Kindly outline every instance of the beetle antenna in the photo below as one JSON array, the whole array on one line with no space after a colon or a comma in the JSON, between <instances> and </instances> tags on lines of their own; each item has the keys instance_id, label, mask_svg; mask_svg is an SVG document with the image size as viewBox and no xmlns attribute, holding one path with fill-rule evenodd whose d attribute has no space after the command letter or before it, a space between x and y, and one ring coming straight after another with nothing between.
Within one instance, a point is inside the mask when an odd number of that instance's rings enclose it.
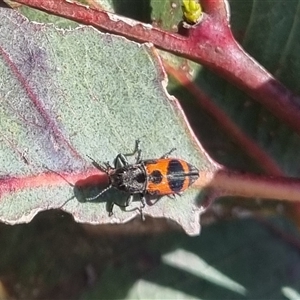
<instances>
[{"instance_id":1,"label":"beetle antenna","mask_svg":"<svg viewBox=\"0 0 300 300\"><path fill-rule=\"evenodd\" d=\"M95 200L99 197L104 193L109 190L112 186L113 185L109 185L109 186L100 192L96 195L92 197L85 198L87 202Z\"/></svg>"},{"instance_id":2,"label":"beetle antenna","mask_svg":"<svg viewBox=\"0 0 300 300\"><path fill-rule=\"evenodd\" d=\"M69 181L62 175L58 172L49 168L44 164L42 164L42 167L55 174L62 178L62 179L72 187L74 188L75 185L73 184Z\"/></svg>"}]
</instances>

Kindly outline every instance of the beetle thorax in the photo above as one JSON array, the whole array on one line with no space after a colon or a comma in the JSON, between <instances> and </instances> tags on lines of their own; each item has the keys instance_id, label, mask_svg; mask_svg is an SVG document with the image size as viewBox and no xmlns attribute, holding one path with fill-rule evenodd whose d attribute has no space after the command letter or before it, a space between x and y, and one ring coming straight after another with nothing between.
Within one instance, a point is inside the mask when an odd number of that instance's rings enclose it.
<instances>
[{"instance_id":1,"label":"beetle thorax","mask_svg":"<svg viewBox=\"0 0 300 300\"><path fill-rule=\"evenodd\" d=\"M110 174L111 184L116 188L127 192L132 194L139 193L143 193L145 192L146 184L146 176L145 169L140 165L129 165L131 166L126 166L122 168L119 168L115 170Z\"/></svg>"}]
</instances>

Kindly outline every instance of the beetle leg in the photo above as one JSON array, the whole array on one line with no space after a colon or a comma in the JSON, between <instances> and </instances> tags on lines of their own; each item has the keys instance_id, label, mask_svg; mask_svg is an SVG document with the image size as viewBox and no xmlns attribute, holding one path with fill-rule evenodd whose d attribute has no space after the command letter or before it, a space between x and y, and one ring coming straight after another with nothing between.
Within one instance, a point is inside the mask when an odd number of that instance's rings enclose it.
<instances>
[{"instance_id":1,"label":"beetle leg","mask_svg":"<svg viewBox=\"0 0 300 300\"><path fill-rule=\"evenodd\" d=\"M124 154L118 154L114 161L114 164L116 169L121 168L125 166L129 165L128 161L125 156Z\"/></svg>"},{"instance_id":2,"label":"beetle leg","mask_svg":"<svg viewBox=\"0 0 300 300\"><path fill-rule=\"evenodd\" d=\"M130 195L127 199L125 203L125 207L129 206L131 203L133 199L133 194L130 194Z\"/></svg>"},{"instance_id":3,"label":"beetle leg","mask_svg":"<svg viewBox=\"0 0 300 300\"><path fill-rule=\"evenodd\" d=\"M113 214L113 208L115 203L113 202L112 201L108 208L109 217L111 217Z\"/></svg>"},{"instance_id":4,"label":"beetle leg","mask_svg":"<svg viewBox=\"0 0 300 300\"><path fill-rule=\"evenodd\" d=\"M141 209L145 207L146 203L145 195L144 194L140 194L141 200L140 198L141 203L140 208L141 206Z\"/></svg>"},{"instance_id":5,"label":"beetle leg","mask_svg":"<svg viewBox=\"0 0 300 300\"><path fill-rule=\"evenodd\" d=\"M155 204L161 199L164 197L163 194L162 196L158 196L154 199L152 199L152 200L148 202L150 206L154 205Z\"/></svg>"},{"instance_id":6,"label":"beetle leg","mask_svg":"<svg viewBox=\"0 0 300 300\"><path fill-rule=\"evenodd\" d=\"M141 156L140 141L138 138L135 142L135 147L133 152L131 153L124 154L124 156L132 156L137 155L136 158L136 163L140 162L141 160Z\"/></svg>"},{"instance_id":7,"label":"beetle leg","mask_svg":"<svg viewBox=\"0 0 300 300\"><path fill-rule=\"evenodd\" d=\"M87 156L92 162L93 166L97 168L98 169L103 172L108 173L109 169L113 169L113 167L111 166L109 162L100 163L96 162L93 158L88 155Z\"/></svg>"},{"instance_id":8,"label":"beetle leg","mask_svg":"<svg viewBox=\"0 0 300 300\"><path fill-rule=\"evenodd\" d=\"M142 150L140 148L140 140L136 140L135 152L137 153L136 162L137 163L139 163L141 160L141 156Z\"/></svg>"},{"instance_id":9,"label":"beetle leg","mask_svg":"<svg viewBox=\"0 0 300 300\"><path fill-rule=\"evenodd\" d=\"M135 142L135 147L133 151L133 152L125 154L123 155L128 156L133 156L140 152L140 140L137 139Z\"/></svg>"},{"instance_id":10,"label":"beetle leg","mask_svg":"<svg viewBox=\"0 0 300 300\"><path fill-rule=\"evenodd\" d=\"M114 202L113 204L118 206L122 208L125 208L129 206L133 199L133 194L130 194L128 198L126 200L124 205Z\"/></svg>"},{"instance_id":11,"label":"beetle leg","mask_svg":"<svg viewBox=\"0 0 300 300\"><path fill-rule=\"evenodd\" d=\"M168 197L172 199L176 199L176 196L182 196L182 193L178 192L175 193L167 195Z\"/></svg>"},{"instance_id":12,"label":"beetle leg","mask_svg":"<svg viewBox=\"0 0 300 300\"><path fill-rule=\"evenodd\" d=\"M140 208L138 209L140 213L142 221L145 221L145 217L143 211L144 206L145 208L146 202L145 195L141 193L140 195L139 193L140 197Z\"/></svg>"},{"instance_id":13,"label":"beetle leg","mask_svg":"<svg viewBox=\"0 0 300 300\"><path fill-rule=\"evenodd\" d=\"M172 155L170 154L176 150L176 148L172 148L171 150L166 153L162 156L160 157L161 159L166 158L170 155Z\"/></svg>"},{"instance_id":14,"label":"beetle leg","mask_svg":"<svg viewBox=\"0 0 300 300\"><path fill-rule=\"evenodd\" d=\"M131 153L122 154L118 154L114 162L116 170L118 168L120 168L129 165L129 163L126 157L129 156L133 156L137 154L136 160L136 164L137 163L141 161L141 153L140 144L140 140L136 140L135 148L133 152Z\"/></svg>"},{"instance_id":15,"label":"beetle leg","mask_svg":"<svg viewBox=\"0 0 300 300\"><path fill-rule=\"evenodd\" d=\"M116 201L114 204L122 208L124 208L128 207L131 203L133 199L133 194L130 194L128 198L126 200L124 205L116 203Z\"/></svg>"},{"instance_id":16,"label":"beetle leg","mask_svg":"<svg viewBox=\"0 0 300 300\"><path fill-rule=\"evenodd\" d=\"M126 207L128 207L132 201L134 196L135 195L131 194L130 195L127 199L124 205L119 204L115 202L112 202L108 210L109 212L109 216L112 216L113 214L113 206L116 205L120 207L126 211ZM146 203L145 197L144 194L140 194L141 200L140 208L137 207L131 210L129 210L127 211L137 210L139 211L141 215L141 218L144 222L145 218L143 212L143 208L145 207Z\"/></svg>"}]
</instances>

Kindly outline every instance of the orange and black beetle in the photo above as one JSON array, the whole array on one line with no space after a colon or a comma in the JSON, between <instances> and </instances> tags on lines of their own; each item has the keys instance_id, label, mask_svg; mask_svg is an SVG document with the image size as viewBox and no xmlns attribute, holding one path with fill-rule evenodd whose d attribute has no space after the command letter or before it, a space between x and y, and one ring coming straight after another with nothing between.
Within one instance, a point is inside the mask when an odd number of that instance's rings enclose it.
<instances>
[{"instance_id":1,"label":"orange and black beetle","mask_svg":"<svg viewBox=\"0 0 300 300\"><path fill-rule=\"evenodd\" d=\"M93 160L93 164L99 169L107 174L109 179L109 183L108 187L92 198L87 198L87 200L93 200L97 198L108 190L113 187L117 189L128 193L129 195L124 207L128 206L132 200L133 196L136 194L140 195L141 201L141 208L145 207L145 195L153 196L158 198L165 195L170 195L179 194L187 189L193 182L197 180L199 176L199 172L197 168L183 160L176 158L171 158L167 157L176 149L174 148L160 158L158 159L141 160L140 140L137 140L134 152L129 154L118 154L114 161L114 168L109 163L99 164ZM129 164L125 156L132 156L137 155L135 164ZM113 203L109 214L112 215L113 204L119 204Z\"/></svg>"}]
</instances>

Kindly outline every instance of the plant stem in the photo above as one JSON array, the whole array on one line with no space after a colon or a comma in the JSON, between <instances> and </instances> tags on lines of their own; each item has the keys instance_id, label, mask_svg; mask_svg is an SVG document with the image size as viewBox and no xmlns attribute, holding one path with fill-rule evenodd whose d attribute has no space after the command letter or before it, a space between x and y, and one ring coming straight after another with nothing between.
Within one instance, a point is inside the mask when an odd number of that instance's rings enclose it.
<instances>
[{"instance_id":1,"label":"plant stem","mask_svg":"<svg viewBox=\"0 0 300 300\"><path fill-rule=\"evenodd\" d=\"M285 200L300 202L300 179L281 177L270 177L252 174L241 173L226 169L221 169L209 178L207 174L202 173L201 175L204 175L204 181L202 178L202 185L205 181L208 186L221 191L222 195L231 196L254 197L268 199Z\"/></svg>"}]
</instances>

